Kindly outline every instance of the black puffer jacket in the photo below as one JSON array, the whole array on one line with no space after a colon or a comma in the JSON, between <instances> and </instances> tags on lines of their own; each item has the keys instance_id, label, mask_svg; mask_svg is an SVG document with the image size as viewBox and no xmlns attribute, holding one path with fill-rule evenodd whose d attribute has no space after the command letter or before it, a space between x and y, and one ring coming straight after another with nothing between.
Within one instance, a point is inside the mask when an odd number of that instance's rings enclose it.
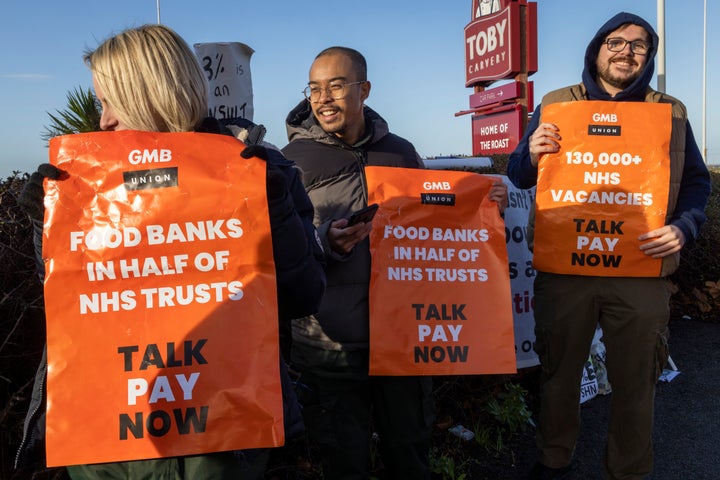
<instances>
[{"instance_id":1,"label":"black puffer jacket","mask_svg":"<svg viewBox=\"0 0 720 480\"><path fill-rule=\"evenodd\" d=\"M313 222L314 208L303 186L300 169L291 161L285 158L279 150L268 147L268 175L272 175L271 170L276 169L284 175L288 190L289 197L269 202L274 260L276 268L278 295L278 314L281 322L317 312L325 289L324 253ZM204 123L202 129L210 133L221 133L245 138L246 143L263 144L262 137L264 127L255 125L244 119L231 119L221 123L209 117Z\"/></svg>"},{"instance_id":2,"label":"black puffer jacket","mask_svg":"<svg viewBox=\"0 0 720 480\"><path fill-rule=\"evenodd\" d=\"M369 239L358 244L350 255L343 256L332 251L327 243L327 232L331 221L347 217L353 212L367 205L368 192L364 172L365 166L389 166L411 168L424 168L423 163L412 144L406 140L389 132L387 122L367 106L364 110L367 132L357 144L349 145L325 132L317 122L307 101L303 101L288 114L286 123L290 143L282 150L286 157L296 163L302 169L305 188L315 208L315 221L326 255L327 288L318 315L293 320L293 341L331 350L355 350L368 348L369 332L368 294L370 271Z\"/></svg>"}]
</instances>

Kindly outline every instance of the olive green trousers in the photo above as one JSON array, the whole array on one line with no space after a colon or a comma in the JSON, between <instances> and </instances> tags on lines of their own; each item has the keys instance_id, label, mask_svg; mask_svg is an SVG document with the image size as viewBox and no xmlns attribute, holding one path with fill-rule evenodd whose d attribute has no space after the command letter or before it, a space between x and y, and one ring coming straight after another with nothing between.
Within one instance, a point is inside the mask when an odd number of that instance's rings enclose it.
<instances>
[{"instance_id":1,"label":"olive green trousers","mask_svg":"<svg viewBox=\"0 0 720 480\"><path fill-rule=\"evenodd\" d=\"M606 364L609 382L612 388L611 407L604 467L606 479L615 480L641 479L651 473L653 466L652 434L656 383L668 357L669 286L663 278L596 277L552 274L539 271L534 285L535 345L542 367L540 391L541 404L536 438L542 464L555 468L570 464L578 436L580 424L580 386L583 366L587 360L597 324L602 327L607 359Z\"/></svg>"}]
</instances>

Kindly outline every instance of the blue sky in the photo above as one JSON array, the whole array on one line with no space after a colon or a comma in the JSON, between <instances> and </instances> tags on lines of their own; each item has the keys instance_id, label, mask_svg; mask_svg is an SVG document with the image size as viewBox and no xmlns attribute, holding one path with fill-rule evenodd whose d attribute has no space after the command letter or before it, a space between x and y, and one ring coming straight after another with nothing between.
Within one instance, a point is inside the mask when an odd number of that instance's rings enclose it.
<instances>
[{"instance_id":1,"label":"blue sky","mask_svg":"<svg viewBox=\"0 0 720 480\"><path fill-rule=\"evenodd\" d=\"M253 2L242 0L204 2L180 0L160 0L160 21L174 29L191 44L202 42L243 42L255 50L251 63L254 95L255 121L268 127L267 140L282 147L286 142L284 118L302 97L308 71L315 54L329 45L346 45L360 50L367 57L372 90L367 103L389 122L391 130L413 142L422 156L472 153L470 115L456 117L454 113L467 109L471 89L465 87L464 28L470 20L471 1L373 0L323 3L276 0ZM157 21L156 0L71 0L60 2L4 1L0 23L0 106L0 178L15 170L30 172L47 159L47 150L40 136L49 121L48 112L65 109L67 92L77 87L91 87L91 76L82 61L82 52L123 29ZM536 103L547 91L579 81L585 47L599 26L620 10L635 13L657 26L657 0L606 0L599 2L571 0L542 0L538 1L539 70L533 77ZM666 91L686 103L698 144L702 149L703 0L666 1ZM709 86L720 84L720 59L716 53L720 40L720 4L709 2L707 43L714 48L708 56L706 142L709 163L720 165L720 90Z\"/></svg>"}]
</instances>

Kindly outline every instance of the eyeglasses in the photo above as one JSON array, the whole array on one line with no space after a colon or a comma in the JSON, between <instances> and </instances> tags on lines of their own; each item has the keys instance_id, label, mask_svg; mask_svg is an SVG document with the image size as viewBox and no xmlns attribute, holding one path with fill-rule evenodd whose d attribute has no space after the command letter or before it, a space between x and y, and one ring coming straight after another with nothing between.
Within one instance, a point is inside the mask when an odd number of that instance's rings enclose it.
<instances>
[{"instance_id":1,"label":"eyeglasses","mask_svg":"<svg viewBox=\"0 0 720 480\"><path fill-rule=\"evenodd\" d=\"M340 100L346 96L346 87L366 83L366 81L356 81L358 82L342 83L331 83L323 87L316 85L307 86L303 91L305 98L310 102L317 103L320 99L324 90L333 100Z\"/></svg>"},{"instance_id":2,"label":"eyeglasses","mask_svg":"<svg viewBox=\"0 0 720 480\"><path fill-rule=\"evenodd\" d=\"M630 49L633 54L646 55L649 50L649 43L643 40L638 40L630 41L619 37L615 38L608 38L603 42L611 52L619 52L623 51L626 45L630 44Z\"/></svg>"}]
</instances>

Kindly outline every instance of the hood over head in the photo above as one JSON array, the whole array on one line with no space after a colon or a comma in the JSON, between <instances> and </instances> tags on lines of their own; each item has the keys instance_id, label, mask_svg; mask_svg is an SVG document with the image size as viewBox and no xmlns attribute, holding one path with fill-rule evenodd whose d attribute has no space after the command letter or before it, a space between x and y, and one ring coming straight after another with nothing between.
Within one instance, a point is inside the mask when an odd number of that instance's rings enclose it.
<instances>
[{"instance_id":1,"label":"hood over head","mask_svg":"<svg viewBox=\"0 0 720 480\"><path fill-rule=\"evenodd\" d=\"M610 19L598 30L586 49L584 69L582 75L582 79L590 99L599 100L611 100L615 101L636 100L644 98L646 90L649 85L654 73L654 61L659 41L658 35L649 23L637 15L625 12L621 12ZM596 82L597 72L596 60L603 42L608 34L626 24L637 25L645 29L648 33L651 45L646 57L645 68L639 77L627 88L613 97L602 89Z\"/></svg>"}]
</instances>

